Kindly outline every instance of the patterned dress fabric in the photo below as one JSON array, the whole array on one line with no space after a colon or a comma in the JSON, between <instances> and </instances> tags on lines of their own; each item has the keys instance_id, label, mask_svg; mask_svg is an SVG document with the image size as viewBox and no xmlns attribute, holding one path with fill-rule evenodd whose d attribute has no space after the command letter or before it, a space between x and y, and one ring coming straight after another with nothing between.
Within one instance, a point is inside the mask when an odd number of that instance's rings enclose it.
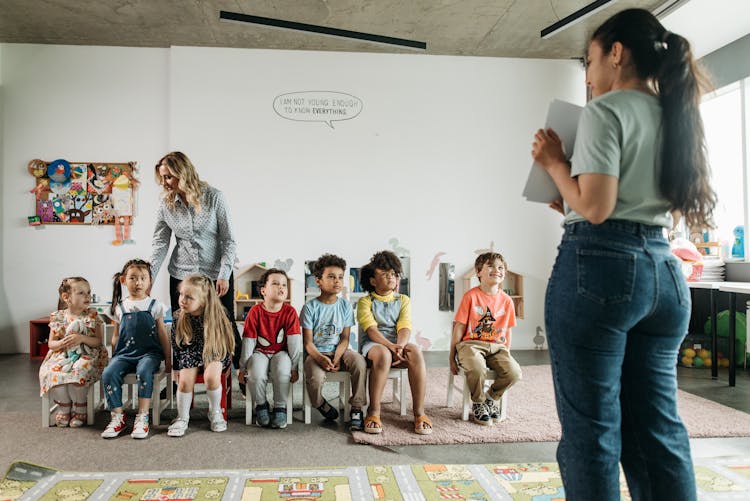
<instances>
[{"instance_id":1,"label":"patterned dress fabric","mask_svg":"<svg viewBox=\"0 0 750 501\"><path fill-rule=\"evenodd\" d=\"M76 356L75 350L49 351L42 363L39 371L40 395L46 394L52 387L68 383L87 385L92 384L100 379L103 370L108 364L108 354L104 346L94 347L80 345ZM84 334L90 336L94 336L96 324L101 322L95 309L90 309L81 315L72 315L63 310L59 310L50 314L50 336L57 332Z\"/></svg>"}]
</instances>

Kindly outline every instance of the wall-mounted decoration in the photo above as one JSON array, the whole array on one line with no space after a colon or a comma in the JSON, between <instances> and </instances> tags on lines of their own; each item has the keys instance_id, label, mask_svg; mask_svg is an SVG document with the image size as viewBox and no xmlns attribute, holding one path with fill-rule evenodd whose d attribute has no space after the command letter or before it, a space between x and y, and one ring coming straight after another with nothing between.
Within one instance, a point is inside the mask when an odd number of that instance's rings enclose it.
<instances>
[{"instance_id":1,"label":"wall-mounted decoration","mask_svg":"<svg viewBox=\"0 0 750 501\"><path fill-rule=\"evenodd\" d=\"M292 121L311 122L321 122L326 124L333 130L333 122L354 119L362 110L363 103L359 98L349 94L330 91L305 91L282 94L276 97L273 102L274 111L281 117Z\"/></svg>"},{"instance_id":2,"label":"wall-mounted decoration","mask_svg":"<svg viewBox=\"0 0 750 501\"><path fill-rule=\"evenodd\" d=\"M134 192L138 183L136 176L137 162L117 163L70 162L61 158L48 163L37 158L29 162L28 171L36 180L35 186L30 192L35 194L35 210L41 224L110 224L116 226L116 238L112 244L133 243L129 238L129 229L134 213Z\"/></svg>"},{"instance_id":3,"label":"wall-mounted decoration","mask_svg":"<svg viewBox=\"0 0 750 501\"><path fill-rule=\"evenodd\" d=\"M441 252L436 253L432 260L430 265L427 270L425 275L428 281L431 280L432 276L440 261L441 256L445 255L445 252L439 251Z\"/></svg>"}]
</instances>

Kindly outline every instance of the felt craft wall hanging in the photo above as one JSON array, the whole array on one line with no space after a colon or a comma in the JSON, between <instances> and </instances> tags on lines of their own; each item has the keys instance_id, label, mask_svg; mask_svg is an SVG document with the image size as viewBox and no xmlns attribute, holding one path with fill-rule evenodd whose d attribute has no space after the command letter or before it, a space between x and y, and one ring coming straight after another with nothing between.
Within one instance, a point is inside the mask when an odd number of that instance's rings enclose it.
<instances>
[{"instance_id":1,"label":"felt craft wall hanging","mask_svg":"<svg viewBox=\"0 0 750 501\"><path fill-rule=\"evenodd\" d=\"M130 227L135 211L135 191L139 182L136 177L137 162L110 163L69 162L63 158L49 162L35 158L28 163L28 171L35 178L36 184L30 192L35 194L35 215L29 218L30 224L70 224L115 225L116 236L112 244L134 243L130 238Z\"/></svg>"}]
</instances>

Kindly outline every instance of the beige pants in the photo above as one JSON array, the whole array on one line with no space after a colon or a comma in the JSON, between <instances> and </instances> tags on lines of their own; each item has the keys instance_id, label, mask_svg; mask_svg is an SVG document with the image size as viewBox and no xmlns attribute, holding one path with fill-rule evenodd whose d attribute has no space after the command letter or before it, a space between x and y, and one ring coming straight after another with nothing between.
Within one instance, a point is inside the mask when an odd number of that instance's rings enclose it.
<instances>
[{"instance_id":1,"label":"beige pants","mask_svg":"<svg viewBox=\"0 0 750 501\"><path fill-rule=\"evenodd\" d=\"M365 387L367 371L366 364L364 357L355 351L347 349L342 356L339 370L349 372L351 376L352 395L349 401L352 407L361 408L367 404ZM324 400L322 393L323 385L325 383L327 372L317 364L313 358L308 356L304 362L305 383L313 407L317 408L323 404ZM321 353L332 360L335 353ZM342 395L341 398L347 398Z\"/></svg>"},{"instance_id":2,"label":"beige pants","mask_svg":"<svg viewBox=\"0 0 750 501\"><path fill-rule=\"evenodd\" d=\"M472 401L476 403L484 402L486 398L484 390L485 380L485 372L488 368L496 372L497 376L487 393L487 397L498 400L508 388L521 379L522 375L521 367L513 358L505 347L499 344L473 340L460 342L457 346L457 360L459 365L464 371L467 385L471 392Z\"/></svg>"}]
</instances>

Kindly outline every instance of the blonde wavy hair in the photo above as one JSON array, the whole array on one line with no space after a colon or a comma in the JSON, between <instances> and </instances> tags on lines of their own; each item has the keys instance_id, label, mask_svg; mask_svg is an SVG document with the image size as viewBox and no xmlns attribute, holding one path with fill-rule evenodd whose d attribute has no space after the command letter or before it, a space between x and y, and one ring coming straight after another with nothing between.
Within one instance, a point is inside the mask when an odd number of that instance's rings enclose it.
<instances>
[{"instance_id":1,"label":"blonde wavy hair","mask_svg":"<svg viewBox=\"0 0 750 501\"><path fill-rule=\"evenodd\" d=\"M201 212L201 203L202 189L209 185L205 182L201 181L194 166L188 157L183 152L175 151L167 154L158 161L155 166L155 176L157 183L163 186L161 177L159 171L161 165L166 166L172 176L178 179L178 189L185 194L187 204L193 208L197 212ZM164 189L164 197L169 208L174 209L177 193Z\"/></svg>"},{"instance_id":2,"label":"blonde wavy hair","mask_svg":"<svg viewBox=\"0 0 750 501\"><path fill-rule=\"evenodd\" d=\"M180 293L185 286L193 287L197 291L198 299L204 308L203 317L203 332L204 338L203 359L204 365L216 361L222 361L227 355L232 356L234 352L235 342L230 322L213 284L211 280L205 275L196 274L187 277L179 285ZM190 322L185 313L181 313L176 323L175 332L175 341L177 346L189 345L192 341L193 334Z\"/></svg>"}]
</instances>

